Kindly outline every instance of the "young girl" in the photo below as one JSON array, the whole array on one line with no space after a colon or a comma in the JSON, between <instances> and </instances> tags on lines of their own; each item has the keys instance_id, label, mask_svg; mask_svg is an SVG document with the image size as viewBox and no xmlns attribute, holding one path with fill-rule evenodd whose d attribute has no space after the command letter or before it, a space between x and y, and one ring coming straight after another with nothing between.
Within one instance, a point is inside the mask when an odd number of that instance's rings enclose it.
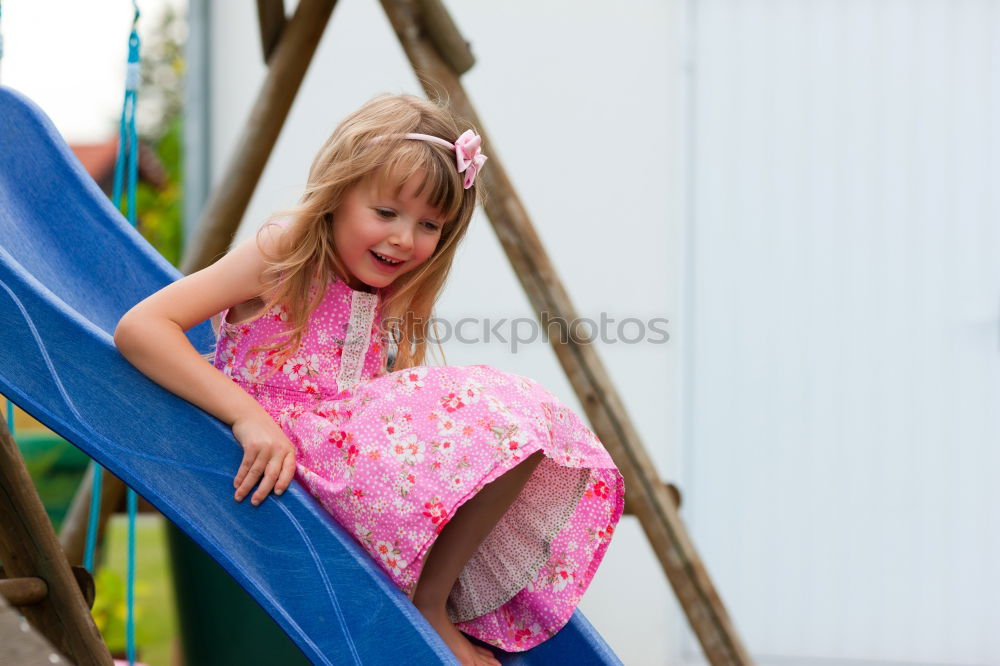
<instances>
[{"instance_id":1,"label":"young girl","mask_svg":"<svg viewBox=\"0 0 1000 666\"><path fill-rule=\"evenodd\" d=\"M574 412L534 381L481 365L467 367L423 366L431 311L471 218L477 197L476 175L487 161L472 130L463 133L445 108L412 96L385 96L374 99L341 122L313 162L305 195L288 220L272 223L210 267L179 280L136 305L119 323L114 341L131 363L158 383L229 424L245 455L234 479L235 499L259 504L272 490L280 495L295 476L362 545L423 614L463 664L499 664L488 650L473 645L459 630L508 651L525 651L552 636L567 622L599 565L623 509L623 480L605 449ZM190 345L182 332L222 312L213 369ZM397 351L390 371L388 349L394 342Z\"/></svg>"}]
</instances>

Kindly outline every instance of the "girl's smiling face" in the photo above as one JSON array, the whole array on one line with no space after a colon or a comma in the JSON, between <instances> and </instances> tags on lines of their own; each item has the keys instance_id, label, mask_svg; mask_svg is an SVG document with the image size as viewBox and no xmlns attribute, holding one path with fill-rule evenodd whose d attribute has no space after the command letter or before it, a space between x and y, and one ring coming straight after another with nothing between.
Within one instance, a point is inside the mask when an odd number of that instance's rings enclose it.
<instances>
[{"instance_id":1,"label":"girl's smiling face","mask_svg":"<svg viewBox=\"0 0 1000 666\"><path fill-rule=\"evenodd\" d=\"M444 221L441 213L429 205L423 193L417 195L421 182L419 178L411 178L395 191L390 187L379 189L377 179L371 178L363 181L348 190L333 216L333 236L337 254L348 272L348 284L354 289L362 289L366 286L380 288L388 286L399 276L415 269L432 256L440 239Z\"/></svg>"}]
</instances>

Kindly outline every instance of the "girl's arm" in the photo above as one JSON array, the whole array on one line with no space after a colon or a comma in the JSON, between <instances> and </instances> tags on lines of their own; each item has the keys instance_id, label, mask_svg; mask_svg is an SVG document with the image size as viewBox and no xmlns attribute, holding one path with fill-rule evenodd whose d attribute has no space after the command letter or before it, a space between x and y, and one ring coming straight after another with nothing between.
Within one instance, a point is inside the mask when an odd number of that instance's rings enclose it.
<instances>
[{"instance_id":1,"label":"girl's arm","mask_svg":"<svg viewBox=\"0 0 1000 666\"><path fill-rule=\"evenodd\" d=\"M188 341L184 332L223 310L261 295L265 288L262 279L265 263L255 237L245 242L212 265L172 283L139 303L123 316L115 330L114 341L120 352L138 369L160 385L230 425L234 435L244 449L244 457L234 480L235 498L239 502L261 481L251 500L256 506L273 490L280 495L287 487L295 473L295 449L278 426L257 401L205 360ZM282 230L270 225L260 236L260 242L267 246L276 242Z\"/></svg>"}]
</instances>

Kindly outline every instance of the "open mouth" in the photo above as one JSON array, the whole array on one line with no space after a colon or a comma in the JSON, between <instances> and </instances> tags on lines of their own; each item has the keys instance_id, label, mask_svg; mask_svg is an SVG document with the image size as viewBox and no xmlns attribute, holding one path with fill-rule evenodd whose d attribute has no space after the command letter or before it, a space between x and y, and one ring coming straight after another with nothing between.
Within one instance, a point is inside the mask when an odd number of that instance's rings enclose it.
<instances>
[{"instance_id":1,"label":"open mouth","mask_svg":"<svg viewBox=\"0 0 1000 666\"><path fill-rule=\"evenodd\" d=\"M397 266L405 262L401 260L394 260L390 258L373 251L370 251L371 255L380 263L388 267L392 267Z\"/></svg>"}]
</instances>

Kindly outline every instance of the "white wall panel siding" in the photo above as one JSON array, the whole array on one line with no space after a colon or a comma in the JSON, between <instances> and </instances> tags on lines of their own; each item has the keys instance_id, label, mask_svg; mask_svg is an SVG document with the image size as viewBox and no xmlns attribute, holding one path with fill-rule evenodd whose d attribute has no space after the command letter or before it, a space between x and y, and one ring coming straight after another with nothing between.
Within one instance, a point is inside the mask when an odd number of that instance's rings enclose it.
<instances>
[{"instance_id":1,"label":"white wall panel siding","mask_svg":"<svg viewBox=\"0 0 1000 666\"><path fill-rule=\"evenodd\" d=\"M998 96L1000 92L1000 3L987 0L812 0L746 1L700 0L689 3L693 69L689 88L691 184L687 232L685 438L687 513L695 539L739 629L760 663L816 660L986 665L1000 663L1000 509L1000 265ZM698 652L689 637L687 654Z\"/></svg>"}]
</instances>

